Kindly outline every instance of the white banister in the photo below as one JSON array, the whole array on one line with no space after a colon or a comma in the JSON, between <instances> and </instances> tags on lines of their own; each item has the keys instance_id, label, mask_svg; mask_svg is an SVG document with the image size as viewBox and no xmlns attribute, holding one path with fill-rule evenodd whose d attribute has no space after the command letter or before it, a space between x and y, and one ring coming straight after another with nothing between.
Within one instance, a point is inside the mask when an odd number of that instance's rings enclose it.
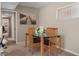
<instances>
[{"instance_id":1,"label":"white banister","mask_svg":"<svg viewBox=\"0 0 79 59\"><path fill-rule=\"evenodd\" d=\"M79 3L76 3L72 4L58 8L57 11L57 19L62 20L66 20L74 18L79 18Z\"/></svg>"}]
</instances>

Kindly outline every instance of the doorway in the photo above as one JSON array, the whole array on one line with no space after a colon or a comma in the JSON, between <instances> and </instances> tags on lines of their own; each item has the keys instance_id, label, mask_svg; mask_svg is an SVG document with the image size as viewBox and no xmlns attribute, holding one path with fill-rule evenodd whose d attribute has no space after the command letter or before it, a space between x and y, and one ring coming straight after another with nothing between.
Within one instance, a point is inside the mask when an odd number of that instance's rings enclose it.
<instances>
[{"instance_id":1,"label":"doorway","mask_svg":"<svg viewBox=\"0 0 79 59\"><path fill-rule=\"evenodd\" d=\"M5 36L8 41L8 45L15 44L16 44L16 31L15 33L16 29L15 25L16 27L15 22L16 24L15 20L16 18L15 17L15 13L10 11L2 11L2 21L3 33L1 34L5 35Z\"/></svg>"}]
</instances>

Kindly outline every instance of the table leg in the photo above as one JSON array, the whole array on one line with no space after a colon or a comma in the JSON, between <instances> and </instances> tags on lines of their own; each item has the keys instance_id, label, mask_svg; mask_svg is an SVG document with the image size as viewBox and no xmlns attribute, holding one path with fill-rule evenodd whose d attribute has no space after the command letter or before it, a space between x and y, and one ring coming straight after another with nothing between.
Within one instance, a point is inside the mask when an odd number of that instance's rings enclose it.
<instances>
[{"instance_id":1,"label":"table leg","mask_svg":"<svg viewBox=\"0 0 79 59\"><path fill-rule=\"evenodd\" d=\"M41 47L40 45L41 49L41 56L45 55L44 54L44 41L42 36L41 39L41 43L40 41L41 45L40 43Z\"/></svg>"}]
</instances>

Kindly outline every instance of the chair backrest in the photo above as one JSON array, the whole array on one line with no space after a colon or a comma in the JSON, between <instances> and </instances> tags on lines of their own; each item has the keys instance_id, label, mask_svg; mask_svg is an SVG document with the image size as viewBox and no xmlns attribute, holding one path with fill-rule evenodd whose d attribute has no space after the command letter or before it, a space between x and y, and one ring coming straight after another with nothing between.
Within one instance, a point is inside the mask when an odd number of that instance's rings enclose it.
<instances>
[{"instance_id":1,"label":"chair backrest","mask_svg":"<svg viewBox=\"0 0 79 59\"><path fill-rule=\"evenodd\" d=\"M47 28L46 31L47 36L50 36L48 37L53 36L59 35L58 34L58 28ZM57 38L55 37L53 38L49 38L49 39L51 42L56 44L57 42Z\"/></svg>"},{"instance_id":2,"label":"chair backrest","mask_svg":"<svg viewBox=\"0 0 79 59\"><path fill-rule=\"evenodd\" d=\"M47 35L50 36L54 36L58 34L58 28L47 28L46 31Z\"/></svg>"},{"instance_id":3,"label":"chair backrest","mask_svg":"<svg viewBox=\"0 0 79 59\"><path fill-rule=\"evenodd\" d=\"M30 26L28 29L29 36L30 34L31 36L34 32L34 27Z\"/></svg>"},{"instance_id":4,"label":"chair backrest","mask_svg":"<svg viewBox=\"0 0 79 59\"><path fill-rule=\"evenodd\" d=\"M29 26L28 31L29 36L28 34L28 37L30 46L33 42L33 38L34 28L33 26Z\"/></svg>"}]
</instances>

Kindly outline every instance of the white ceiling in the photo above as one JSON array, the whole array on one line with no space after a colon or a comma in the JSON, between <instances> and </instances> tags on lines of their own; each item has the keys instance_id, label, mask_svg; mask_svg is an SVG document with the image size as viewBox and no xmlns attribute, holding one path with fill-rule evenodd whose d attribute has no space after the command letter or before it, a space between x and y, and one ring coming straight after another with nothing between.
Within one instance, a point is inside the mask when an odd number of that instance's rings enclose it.
<instances>
[{"instance_id":1,"label":"white ceiling","mask_svg":"<svg viewBox=\"0 0 79 59\"><path fill-rule=\"evenodd\" d=\"M2 5L1 5L3 9L8 9L13 10L18 6L16 5L21 5L29 7L40 8L45 6L51 3L49 2L1 2ZM68 3L62 2L50 2L54 5L59 5L65 3L66 4Z\"/></svg>"},{"instance_id":2,"label":"white ceiling","mask_svg":"<svg viewBox=\"0 0 79 59\"><path fill-rule=\"evenodd\" d=\"M61 5L64 4L65 5L73 3L71 2L20 2L19 5L21 5L29 7L40 8L48 5L49 4L53 4L53 6L57 5Z\"/></svg>"},{"instance_id":3,"label":"white ceiling","mask_svg":"<svg viewBox=\"0 0 79 59\"><path fill-rule=\"evenodd\" d=\"M20 2L1 2L1 8L5 9L9 9L14 10L16 8L19 3Z\"/></svg>"},{"instance_id":4,"label":"white ceiling","mask_svg":"<svg viewBox=\"0 0 79 59\"><path fill-rule=\"evenodd\" d=\"M1 2L1 8L4 9L8 9L13 10L17 7L18 3L20 5L31 7L38 8L40 8L47 5L49 2Z\"/></svg>"},{"instance_id":5,"label":"white ceiling","mask_svg":"<svg viewBox=\"0 0 79 59\"><path fill-rule=\"evenodd\" d=\"M50 3L48 2L20 2L19 5L28 6L29 7L40 8L45 6Z\"/></svg>"}]
</instances>

